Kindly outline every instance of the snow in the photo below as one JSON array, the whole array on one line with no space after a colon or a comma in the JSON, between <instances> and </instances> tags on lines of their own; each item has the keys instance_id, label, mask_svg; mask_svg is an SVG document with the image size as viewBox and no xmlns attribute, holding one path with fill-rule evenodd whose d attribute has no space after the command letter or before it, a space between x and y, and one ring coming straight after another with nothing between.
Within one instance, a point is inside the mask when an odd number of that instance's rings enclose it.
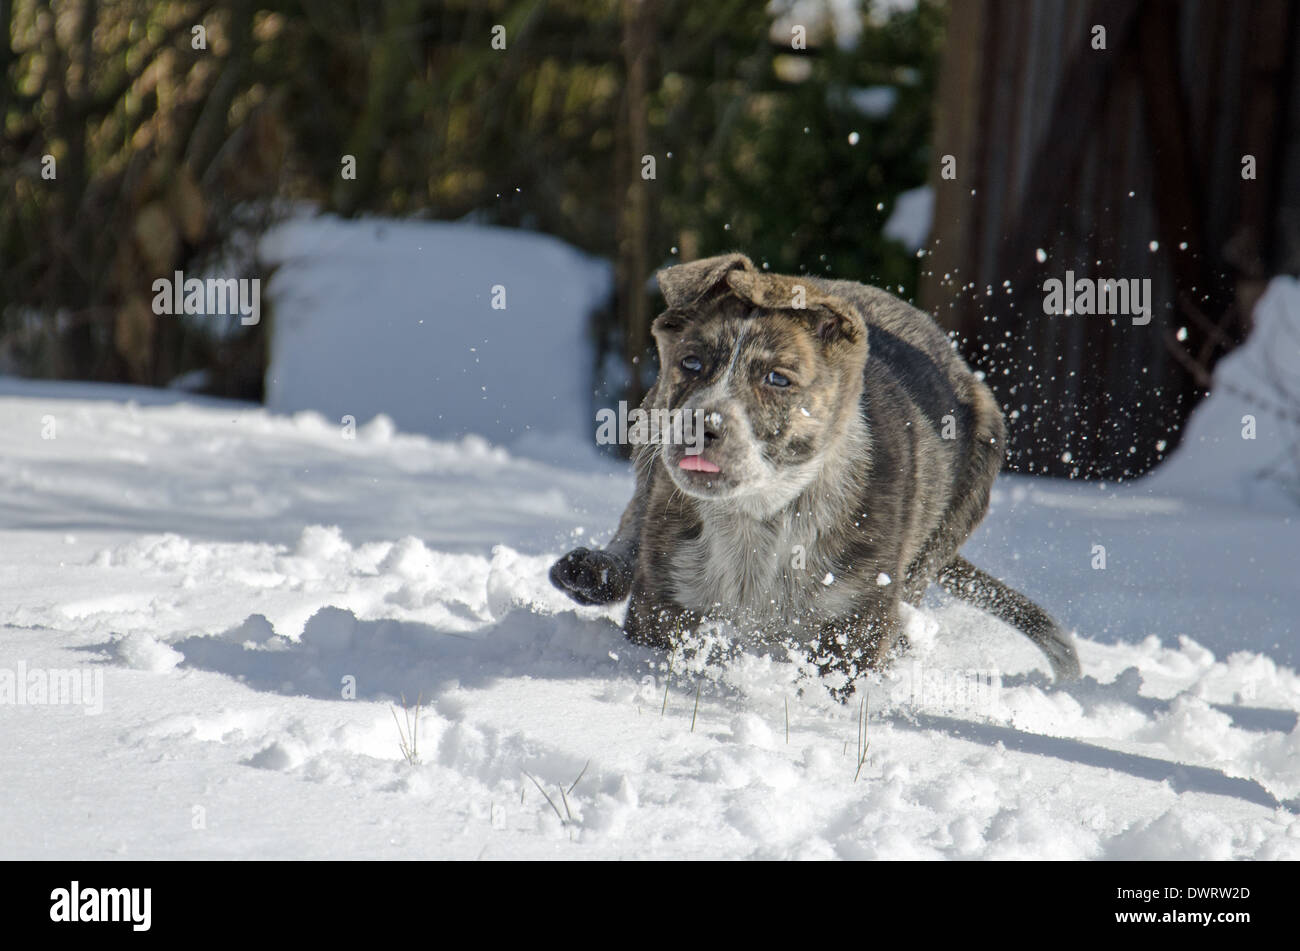
<instances>
[{"instance_id":1,"label":"snow","mask_svg":"<svg viewBox=\"0 0 1300 951\"><path fill-rule=\"evenodd\" d=\"M358 407L353 439L336 422L342 403L315 411L317 390L281 389L293 413L193 397L183 392L0 380L1 669L102 673L101 706L7 702L0 677L0 759L7 808L0 813L0 858L1256 858L1300 858L1300 700L1296 509L1233 490L1233 475L1256 464L1238 453L1196 484L1201 440L1176 453L1166 474L1123 486L1001 478L990 515L964 553L1035 597L1076 632L1086 680L1063 688L1050 684L1044 659L1018 632L941 595L907 616L910 653L843 707L785 657L664 655L626 643L617 627L623 608L578 608L549 586L545 570L564 549L607 539L632 488L627 469L590 451L548 460L457 430L436 439ZM363 341L287 330L306 362L343 370ZM474 291L448 286L446 300L471 301L492 270L483 235L464 230ZM316 245L330 266L300 261L312 273L356 274L329 242L343 233L328 225ZM319 291L331 321L362 302L343 279ZM396 313L407 288L377 283L367 313ZM430 335L456 339L457 310L429 311ZM403 698L418 726L416 763L402 756ZM292 325L306 300L286 291L276 318ZM528 351L532 339L500 337L500 360ZM1219 395L1191 423L1209 440ZM1299 314L1290 284L1264 305ZM573 377L572 352L546 378L558 388ZM439 397L444 412L460 413L452 386ZM1106 568L1093 568L1097 544L1106 546ZM386 252L411 267L407 246Z\"/></svg>"},{"instance_id":2,"label":"snow","mask_svg":"<svg viewBox=\"0 0 1300 951\"><path fill-rule=\"evenodd\" d=\"M1151 486L1197 499L1203 503L1224 502L1284 513L1300 509L1300 281L1282 275L1272 280L1253 311L1254 326L1249 343L1224 357L1215 368L1214 397L1197 408L1170 465L1160 468L1148 480ZM1253 424L1253 438L1245 438L1249 419Z\"/></svg>"},{"instance_id":3,"label":"snow","mask_svg":"<svg viewBox=\"0 0 1300 951\"><path fill-rule=\"evenodd\" d=\"M883 119L888 117L897 102L898 92L897 87L886 85L875 85L848 90L849 100L857 111L872 119Z\"/></svg>"},{"instance_id":4,"label":"snow","mask_svg":"<svg viewBox=\"0 0 1300 951\"><path fill-rule=\"evenodd\" d=\"M787 43L791 41L793 27L801 26L806 30L808 42L816 41L830 32L839 50L851 50L857 47L861 34L861 0L770 0L768 10L774 19L769 33L775 43ZM907 0L892 0L886 7L906 6Z\"/></svg>"},{"instance_id":5,"label":"snow","mask_svg":"<svg viewBox=\"0 0 1300 951\"><path fill-rule=\"evenodd\" d=\"M898 194L893 209L883 228L884 235L903 244L911 252L916 252L925 244L932 224L935 198L933 188L929 186L921 186Z\"/></svg>"},{"instance_id":6,"label":"snow","mask_svg":"<svg viewBox=\"0 0 1300 951\"><path fill-rule=\"evenodd\" d=\"M261 243L261 257L277 269L267 290L274 304L276 324L267 376L266 406L283 414L311 408L337 423L346 415L360 421L385 413L404 431L453 438L469 434L554 457L576 444L590 443L592 371L578 356L589 351L589 316L606 303L612 290L612 268L546 235L471 224L295 216L272 230Z\"/></svg>"}]
</instances>

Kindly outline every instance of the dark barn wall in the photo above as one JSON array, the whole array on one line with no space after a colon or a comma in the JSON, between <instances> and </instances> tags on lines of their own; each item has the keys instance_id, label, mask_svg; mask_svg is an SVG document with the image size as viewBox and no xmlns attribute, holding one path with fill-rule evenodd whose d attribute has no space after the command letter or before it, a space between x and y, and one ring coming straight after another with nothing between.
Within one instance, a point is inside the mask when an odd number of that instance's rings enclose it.
<instances>
[{"instance_id":1,"label":"dark barn wall","mask_svg":"<svg viewBox=\"0 0 1300 951\"><path fill-rule=\"evenodd\" d=\"M1248 333L1251 311L1269 276L1300 265L1300 84L1293 61L1300 48L1296 5L1280 0L1095 0L958 0L952 4L935 133L935 216L921 289L922 303L957 335L964 353L983 369L1012 419L1009 470L1106 479L1138 476L1176 447L1184 419L1205 391L1213 364ZM1068 270L1077 278L1151 279L1152 320L1142 327L1123 316L1045 315L1043 282ZM1242 180L1242 155L1256 158L1257 178ZM956 158L956 179L939 176L943 155ZM1106 27L1106 49L1093 49L1094 25Z\"/></svg>"}]
</instances>

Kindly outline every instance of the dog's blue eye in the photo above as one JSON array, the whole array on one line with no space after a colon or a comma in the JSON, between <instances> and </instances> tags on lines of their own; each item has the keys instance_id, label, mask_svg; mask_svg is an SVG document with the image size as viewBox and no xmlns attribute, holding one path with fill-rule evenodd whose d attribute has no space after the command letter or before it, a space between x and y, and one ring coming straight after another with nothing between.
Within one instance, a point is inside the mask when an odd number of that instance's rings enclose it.
<instances>
[{"instance_id":1,"label":"dog's blue eye","mask_svg":"<svg viewBox=\"0 0 1300 951\"><path fill-rule=\"evenodd\" d=\"M691 355L682 359L681 364L682 368L691 372L699 372L702 368L702 362L698 357Z\"/></svg>"},{"instance_id":2,"label":"dog's blue eye","mask_svg":"<svg viewBox=\"0 0 1300 951\"><path fill-rule=\"evenodd\" d=\"M763 381L769 385L780 387L789 387L790 381L786 376L774 370L768 373Z\"/></svg>"}]
</instances>

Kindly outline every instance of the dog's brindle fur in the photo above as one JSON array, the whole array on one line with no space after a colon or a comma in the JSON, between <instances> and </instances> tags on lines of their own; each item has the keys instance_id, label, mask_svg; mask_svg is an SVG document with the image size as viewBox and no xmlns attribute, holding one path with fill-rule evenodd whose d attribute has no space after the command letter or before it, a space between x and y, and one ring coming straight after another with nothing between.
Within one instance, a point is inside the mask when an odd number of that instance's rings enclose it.
<instances>
[{"instance_id":1,"label":"dog's brindle fur","mask_svg":"<svg viewBox=\"0 0 1300 951\"><path fill-rule=\"evenodd\" d=\"M632 641L669 650L705 619L725 620L759 637L807 642L823 672L840 671L850 684L859 672L883 665L900 637L899 601L917 604L931 580L1020 628L1045 651L1059 680L1078 676L1078 660L1068 636L1037 605L956 555L985 512L1004 451L1006 425L990 390L974 376L930 317L880 289L851 282L761 273L744 255L732 254L665 269L658 279L669 308L652 326L660 354L660 375L643 406L706 414L704 457L721 468L717 473L681 470L684 445L647 445L637 451L637 488L611 544L601 552L576 548L552 567L552 581L581 604L611 603L631 595L624 630ZM773 369L790 382L787 387L768 383ZM698 371L682 365L687 357L700 361Z\"/></svg>"}]
</instances>

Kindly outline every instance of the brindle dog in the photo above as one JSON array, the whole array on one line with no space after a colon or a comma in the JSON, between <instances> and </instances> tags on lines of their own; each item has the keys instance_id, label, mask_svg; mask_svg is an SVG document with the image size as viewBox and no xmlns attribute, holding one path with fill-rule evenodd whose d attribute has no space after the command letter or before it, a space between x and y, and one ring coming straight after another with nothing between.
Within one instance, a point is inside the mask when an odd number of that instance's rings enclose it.
<instances>
[{"instance_id":1,"label":"brindle dog","mask_svg":"<svg viewBox=\"0 0 1300 951\"><path fill-rule=\"evenodd\" d=\"M853 282L767 274L737 253L668 268L657 276L668 307L652 324L660 360L660 375L642 408L690 413L703 422L703 448L658 442L638 448L636 491L608 548L571 550L550 569L553 583L583 605L612 603L631 595L624 630L633 642L670 650L704 620L724 620L764 639L807 643L822 670L845 674L836 695L847 696L858 673L882 666L900 641L900 600L916 606L931 581L1020 629L1045 652L1059 681L1079 676L1079 663L1071 640L1040 607L956 554L988 509L990 490L1004 455L1005 423L991 392L958 356L948 338L929 316L882 290Z\"/></svg>"}]
</instances>

